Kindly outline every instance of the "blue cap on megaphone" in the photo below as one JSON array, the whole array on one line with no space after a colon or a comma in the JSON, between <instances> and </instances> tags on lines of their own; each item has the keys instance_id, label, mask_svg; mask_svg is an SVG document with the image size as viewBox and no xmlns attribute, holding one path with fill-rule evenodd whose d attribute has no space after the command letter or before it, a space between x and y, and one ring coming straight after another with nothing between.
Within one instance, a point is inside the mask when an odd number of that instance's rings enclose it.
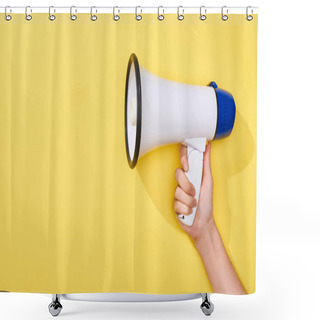
<instances>
[{"instance_id":1,"label":"blue cap on megaphone","mask_svg":"<svg viewBox=\"0 0 320 320\"><path fill-rule=\"evenodd\" d=\"M215 89L217 100L217 126L215 135L214 140L222 138L229 136L232 131L234 125L236 109L235 103L232 95L228 92L224 90L219 88L215 82L211 82L210 85Z\"/></svg>"}]
</instances>

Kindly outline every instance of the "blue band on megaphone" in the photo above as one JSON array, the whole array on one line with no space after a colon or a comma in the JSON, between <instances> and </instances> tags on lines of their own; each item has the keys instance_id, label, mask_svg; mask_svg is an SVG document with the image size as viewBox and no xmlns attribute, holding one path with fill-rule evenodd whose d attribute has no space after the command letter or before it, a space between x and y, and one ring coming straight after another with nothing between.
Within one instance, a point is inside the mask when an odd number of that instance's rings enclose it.
<instances>
[{"instance_id":1,"label":"blue band on megaphone","mask_svg":"<svg viewBox=\"0 0 320 320\"><path fill-rule=\"evenodd\" d=\"M228 92L224 90L219 88L215 82L210 82L209 86L213 87L215 91L217 99L217 125L216 132L214 138L216 140L230 135L234 125L236 110L235 102L233 96Z\"/></svg>"}]
</instances>

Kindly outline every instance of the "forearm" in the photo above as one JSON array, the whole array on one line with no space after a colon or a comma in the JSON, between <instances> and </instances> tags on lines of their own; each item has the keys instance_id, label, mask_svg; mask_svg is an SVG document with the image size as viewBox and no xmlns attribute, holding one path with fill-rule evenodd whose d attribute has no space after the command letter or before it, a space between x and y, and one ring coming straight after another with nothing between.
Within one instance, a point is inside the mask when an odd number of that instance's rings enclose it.
<instances>
[{"instance_id":1,"label":"forearm","mask_svg":"<svg viewBox=\"0 0 320 320\"><path fill-rule=\"evenodd\" d=\"M245 294L246 292L231 262L225 249L220 235L215 223L212 223L201 236L195 241L195 245L201 257L207 273L213 292L219 293L240 294Z\"/></svg>"}]
</instances>

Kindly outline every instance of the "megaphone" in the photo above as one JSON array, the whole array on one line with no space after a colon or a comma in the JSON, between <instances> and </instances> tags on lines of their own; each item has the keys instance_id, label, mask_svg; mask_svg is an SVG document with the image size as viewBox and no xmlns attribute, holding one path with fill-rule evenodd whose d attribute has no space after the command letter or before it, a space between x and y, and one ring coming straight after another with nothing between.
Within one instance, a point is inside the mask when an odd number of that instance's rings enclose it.
<instances>
[{"instance_id":1,"label":"megaphone","mask_svg":"<svg viewBox=\"0 0 320 320\"><path fill-rule=\"evenodd\" d=\"M158 147L175 143L182 143L187 146L187 151L189 170L186 174L196 191L195 197L198 202L202 178L203 164L203 155L207 142L229 136L233 128L236 110L234 100L231 94L224 90L218 88L214 81L208 86L191 85L165 79L157 76L150 72L140 65L134 52L129 59L126 77L125 104L125 136L127 160L130 168L134 168L139 158ZM197 207L195 207L190 215L177 215L181 222L188 226L193 224Z\"/></svg>"}]
</instances>

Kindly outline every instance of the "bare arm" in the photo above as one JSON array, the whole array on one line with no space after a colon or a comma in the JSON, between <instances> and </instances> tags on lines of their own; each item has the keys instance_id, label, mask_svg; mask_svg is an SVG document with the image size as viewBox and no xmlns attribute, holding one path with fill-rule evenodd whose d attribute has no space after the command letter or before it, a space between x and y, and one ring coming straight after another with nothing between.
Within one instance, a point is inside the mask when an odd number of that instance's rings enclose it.
<instances>
[{"instance_id":1,"label":"bare arm","mask_svg":"<svg viewBox=\"0 0 320 320\"><path fill-rule=\"evenodd\" d=\"M213 187L213 181L211 172L210 157L211 147L209 142L204 155L203 178L200 191L199 202L194 222L191 227L186 226L178 220L183 230L192 238L197 249L201 257L209 279L213 291L218 293L241 294L245 294L246 292L229 258L218 230L213 217L212 203ZM186 147L181 146L180 150L181 162L183 169L178 168L175 173L175 177L178 183L175 193L175 197L173 205L176 214L191 214L192 208L196 206L195 191L193 186L189 181L185 174L188 170L188 162L187 158Z\"/></svg>"}]
</instances>

